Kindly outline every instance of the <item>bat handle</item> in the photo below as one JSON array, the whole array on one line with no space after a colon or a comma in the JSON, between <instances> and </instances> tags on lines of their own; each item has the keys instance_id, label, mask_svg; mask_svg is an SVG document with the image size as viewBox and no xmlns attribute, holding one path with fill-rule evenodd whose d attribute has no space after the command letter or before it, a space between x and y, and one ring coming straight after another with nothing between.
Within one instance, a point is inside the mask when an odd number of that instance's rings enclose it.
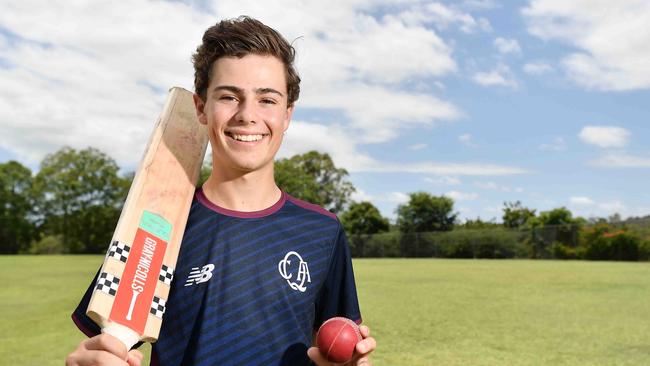
<instances>
[{"instance_id":1,"label":"bat handle","mask_svg":"<svg viewBox=\"0 0 650 366\"><path fill-rule=\"evenodd\" d=\"M102 332L109 334L119 339L126 347L127 351L131 349L140 339L140 335L135 331L127 327L117 323L111 322L102 328Z\"/></svg>"}]
</instances>

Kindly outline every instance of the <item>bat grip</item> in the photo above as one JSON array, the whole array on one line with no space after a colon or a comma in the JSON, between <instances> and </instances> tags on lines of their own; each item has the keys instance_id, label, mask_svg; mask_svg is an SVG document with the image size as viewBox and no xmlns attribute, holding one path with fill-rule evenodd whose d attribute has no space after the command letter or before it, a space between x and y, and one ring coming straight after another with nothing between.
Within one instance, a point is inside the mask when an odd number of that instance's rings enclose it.
<instances>
[{"instance_id":1,"label":"bat grip","mask_svg":"<svg viewBox=\"0 0 650 366\"><path fill-rule=\"evenodd\" d=\"M105 326L102 330L103 333L109 334L119 339L126 347L127 351L131 349L140 339L140 335L135 331L127 327L117 323L112 322Z\"/></svg>"}]
</instances>

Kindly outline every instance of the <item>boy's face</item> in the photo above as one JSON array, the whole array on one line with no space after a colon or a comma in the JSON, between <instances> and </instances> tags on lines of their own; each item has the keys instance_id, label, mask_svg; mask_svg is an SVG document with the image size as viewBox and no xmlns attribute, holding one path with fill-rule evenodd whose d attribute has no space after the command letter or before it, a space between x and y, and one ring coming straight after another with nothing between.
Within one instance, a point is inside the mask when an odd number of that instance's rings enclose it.
<instances>
[{"instance_id":1,"label":"boy's face","mask_svg":"<svg viewBox=\"0 0 650 366\"><path fill-rule=\"evenodd\" d=\"M272 169L274 158L281 144L284 133L288 127L293 108L287 106L287 92L284 66L280 60L274 57L250 54L241 58L231 57L221 57L213 65L205 102L195 95L195 102L200 123L207 125L215 165L234 173L244 173L266 169Z\"/></svg>"}]
</instances>

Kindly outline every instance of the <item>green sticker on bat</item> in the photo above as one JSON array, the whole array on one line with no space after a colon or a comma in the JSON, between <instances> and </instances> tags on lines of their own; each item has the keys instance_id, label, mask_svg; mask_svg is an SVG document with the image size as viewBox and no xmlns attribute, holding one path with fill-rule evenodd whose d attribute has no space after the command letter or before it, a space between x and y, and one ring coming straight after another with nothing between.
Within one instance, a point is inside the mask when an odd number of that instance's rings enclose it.
<instances>
[{"instance_id":1,"label":"green sticker on bat","mask_svg":"<svg viewBox=\"0 0 650 366\"><path fill-rule=\"evenodd\" d=\"M170 239L172 227L171 223L170 223L161 216L145 210L142 216L139 227L144 230L156 236L161 239L168 242Z\"/></svg>"}]
</instances>

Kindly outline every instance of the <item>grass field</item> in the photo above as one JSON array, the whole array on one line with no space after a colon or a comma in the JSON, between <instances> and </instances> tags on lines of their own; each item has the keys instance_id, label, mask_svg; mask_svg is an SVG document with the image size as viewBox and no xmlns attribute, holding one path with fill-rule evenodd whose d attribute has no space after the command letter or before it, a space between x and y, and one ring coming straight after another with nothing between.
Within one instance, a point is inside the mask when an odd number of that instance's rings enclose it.
<instances>
[{"instance_id":1,"label":"grass field","mask_svg":"<svg viewBox=\"0 0 650 366\"><path fill-rule=\"evenodd\" d=\"M366 259L354 261L364 321L370 326L380 345L373 358L375 366L390 365L554 365L646 365L650 363L650 263L609 263L601 262L436 260L400 259ZM82 337L68 317L102 260L103 256L0 256L0 365L61 365L67 353L74 349Z\"/></svg>"}]
</instances>

